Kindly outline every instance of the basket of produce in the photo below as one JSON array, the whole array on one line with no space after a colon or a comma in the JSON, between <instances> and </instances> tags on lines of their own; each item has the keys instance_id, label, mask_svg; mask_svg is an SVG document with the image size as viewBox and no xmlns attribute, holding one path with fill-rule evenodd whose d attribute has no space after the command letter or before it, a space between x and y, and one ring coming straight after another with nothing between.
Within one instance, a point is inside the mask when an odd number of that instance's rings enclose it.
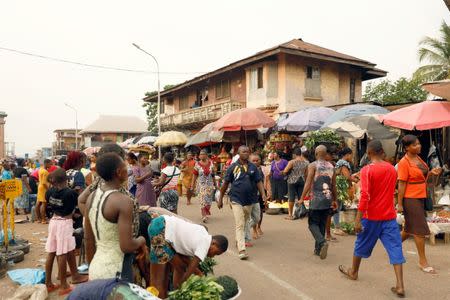
<instances>
[{"instance_id":1,"label":"basket of produce","mask_svg":"<svg viewBox=\"0 0 450 300\"><path fill-rule=\"evenodd\" d=\"M216 282L223 287L223 290L221 294L221 300L232 300L236 299L240 296L241 292L241 290L238 285L235 279L229 276L220 276L216 278Z\"/></svg>"},{"instance_id":2,"label":"basket of produce","mask_svg":"<svg viewBox=\"0 0 450 300\"><path fill-rule=\"evenodd\" d=\"M270 215L276 215L281 213L282 209L281 204L279 203L273 202L269 202L268 205L268 207L265 212Z\"/></svg>"},{"instance_id":3,"label":"basket of produce","mask_svg":"<svg viewBox=\"0 0 450 300\"><path fill-rule=\"evenodd\" d=\"M285 202L281 204L281 211L283 214L287 214L289 213L288 208L289 207L288 202Z\"/></svg>"}]
</instances>

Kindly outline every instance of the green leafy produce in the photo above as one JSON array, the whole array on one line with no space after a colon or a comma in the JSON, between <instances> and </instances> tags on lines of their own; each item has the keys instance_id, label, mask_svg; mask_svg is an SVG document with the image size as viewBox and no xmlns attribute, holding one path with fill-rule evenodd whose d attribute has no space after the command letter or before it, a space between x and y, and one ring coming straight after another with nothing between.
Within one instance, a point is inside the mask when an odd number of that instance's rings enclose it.
<instances>
[{"instance_id":1,"label":"green leafy produce","mask_svg":"<svg viewBox=\"0 0 450 300\"><path fill-rule=\"evenodd\" d=\"M342 222L340 224L340 228L345 232L348 234L353 235L355 234L355 228L354 223L350 223Z\"/></svg>"},{"instance_id":2,"label":"green leafy produce","mask_svg":"<svg viewBox=\"0 0 450 300\"><path fill-rule=\"evenodd\" d=\"M221 300L221 294L224 289L221 285L216 282L214 277L207 277L203 276L191 275L188 280L184 282L178 290L169 293L169 299L174 300Z\"/></svg>"},{"instance_id":3,"label":"green leafy produce","mask_svg":"<svg viewBox=\"0 0 450 300\"><path fill-rule=\"evenodd\" d=\"M336 181L337 199L339 202L344 203L345 206L349 207L352 203L349 196L348 191L350 187L350 184L345 176L341 175L337 175L339 176L336 176Z\"/></svg>"},{"instance_id":4,"label":"green leafy produce","mask_svg":"<svg viewBox=\"0 0 450 300\"><path fill-rule=\"evenodd\" d=\"M217 261L215 259L208 257L206 257L204 261L200 262L199 267L200 271L205 275L212 274L214 274L213 266L217 265Z\"/></svg>"},{"instance_id":5,"label":"green leafy produce","mask_svg":"<svg viewBox=\"0 0 450 300\"><path fill-rule=\"evenodd\" d=\"M341 137L335 132L331 130L317 130L319 131L314 131L310 132L305 140L305 146L309 149L313 149L317 144L324 143L328 143L336 145L340 145L341 141Z\"/></svg>"},{"instance_id":6,"label":"green leafy produce","mask_svg":"<svg viewBox=\"0 0 450 300\"><path fill-rule=\"evenodd\" d=\"M229 276L219 276L221 277L217 277L216 282L221 285L224 289L221 295L221 300L226 300L231 298L235 296L238 292L238 286L237 281L233 278Z\"/></svg>"}]
</instances>

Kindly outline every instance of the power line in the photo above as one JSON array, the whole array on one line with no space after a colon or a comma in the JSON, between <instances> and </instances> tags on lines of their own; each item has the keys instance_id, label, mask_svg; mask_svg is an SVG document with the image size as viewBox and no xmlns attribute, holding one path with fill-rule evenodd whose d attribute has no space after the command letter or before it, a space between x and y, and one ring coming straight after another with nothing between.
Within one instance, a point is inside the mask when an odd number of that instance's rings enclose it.
<instances>
[{"instance_id":1,"label":"power line","mask_svg":"<svg viewBox=\"0 0 450 300\"><path fill-rule=\"evenodd\" d=\"M86 67L103 69L110 70L128 72L140 73L151 74L155 74L158 72L153 72L144 70L130 69L126 68L109 66L101 65L89 64L70 60L52 57L47 56L28 52L20 50L3 47L0 46L0 50L11 52L18 54L30 56L57 62L77 65ZM161 71L160 74L203 74L207 72L165 72Z\"/></svg>"}]
</instances>

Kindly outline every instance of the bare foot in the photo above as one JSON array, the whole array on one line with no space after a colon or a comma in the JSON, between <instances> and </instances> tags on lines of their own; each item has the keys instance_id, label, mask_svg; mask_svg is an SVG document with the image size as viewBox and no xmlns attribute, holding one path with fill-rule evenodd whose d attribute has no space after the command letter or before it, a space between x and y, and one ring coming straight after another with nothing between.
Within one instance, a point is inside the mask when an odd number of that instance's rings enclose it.
<instances>
[{"instance_id":1,"label":"bare foot","mask_svg":"<svg viewBox=\"0 0 450 300\"><path fill-rule=\"evenodd\" d=\"M397 295L397 297L402 298L406 297L405 296L405 292L404 289L401 289L396 287L392 287L391 290L393 293Z\"/></svg>"},{"instance_id":2,"label":"bare foot","mask_svg":"<svg viewBox=\"0 0 450 300\"><path fill-rule=\"evenodd\" d=\"M262 236L264 234L262 230L260 229L262 228L257 228L257 232L259 236Z\"/></svg>"},{"instance_id":3,"label":"bare foot","mask_svg":"<svg viewBox=\"0 0 450 300\"><path fill-rule=\"evenodd\" d=\"M253 231L252 236L253 239L259 239L259 235L258 235L257 231Z\"/></svg>"},{"instance_id":4,"label":"bare foot","mask_svg":"<svg viewBox=\"0 0 450 300\"><path fill-rule=\"evenodd\" d=\"M88 275L82 275L78 274L73 276L72 277L72 284L77 284L85 282L87 282L89 279Z\"/></svg>"}]
</instances>

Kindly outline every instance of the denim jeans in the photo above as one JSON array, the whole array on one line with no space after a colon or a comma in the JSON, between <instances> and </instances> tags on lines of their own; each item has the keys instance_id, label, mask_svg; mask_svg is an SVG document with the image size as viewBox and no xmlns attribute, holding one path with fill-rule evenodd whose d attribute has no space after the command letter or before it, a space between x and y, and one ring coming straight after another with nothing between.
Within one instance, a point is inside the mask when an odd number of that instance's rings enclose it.
<instances>
[{"instance_id":1,"label":"denim jeans","mask_svg":"<svg viewBox=\"0 0 450 300\"><path fill-rule=\"evenodd\" d=\"M309 229L311 232L315 240L315 249L316 253L321 250L322 245L326 242L325 235L326 225L329 214L329 209L324 210L310 210L308 220Z\"/></svg>"},{"instance_id":2,"label":"denim jeans","mask_svg":"<svg viewBox=\"0 0 450 300\"><path fill-rule=\"evenodd\" d=\"M246 242L251 241L251 239L250 228L259 223L260 219L260 213L261 213L259 201L258 203L252 204L251 207L250 217L248 221L245 225L245 240Z\"/></svg>"},{"instance_id":3,"label":"denim jeans","mask_svg":"<svg viewBox=\"0 0 450 300\"><path fill-rule=\"evenodd\" d=\"M340 228L340 211L342 210L343 204L342 202L339 202L337 208L337 214L336 212L333 216L333 221L335 228Z\"/></svg>"}]
</instances>

